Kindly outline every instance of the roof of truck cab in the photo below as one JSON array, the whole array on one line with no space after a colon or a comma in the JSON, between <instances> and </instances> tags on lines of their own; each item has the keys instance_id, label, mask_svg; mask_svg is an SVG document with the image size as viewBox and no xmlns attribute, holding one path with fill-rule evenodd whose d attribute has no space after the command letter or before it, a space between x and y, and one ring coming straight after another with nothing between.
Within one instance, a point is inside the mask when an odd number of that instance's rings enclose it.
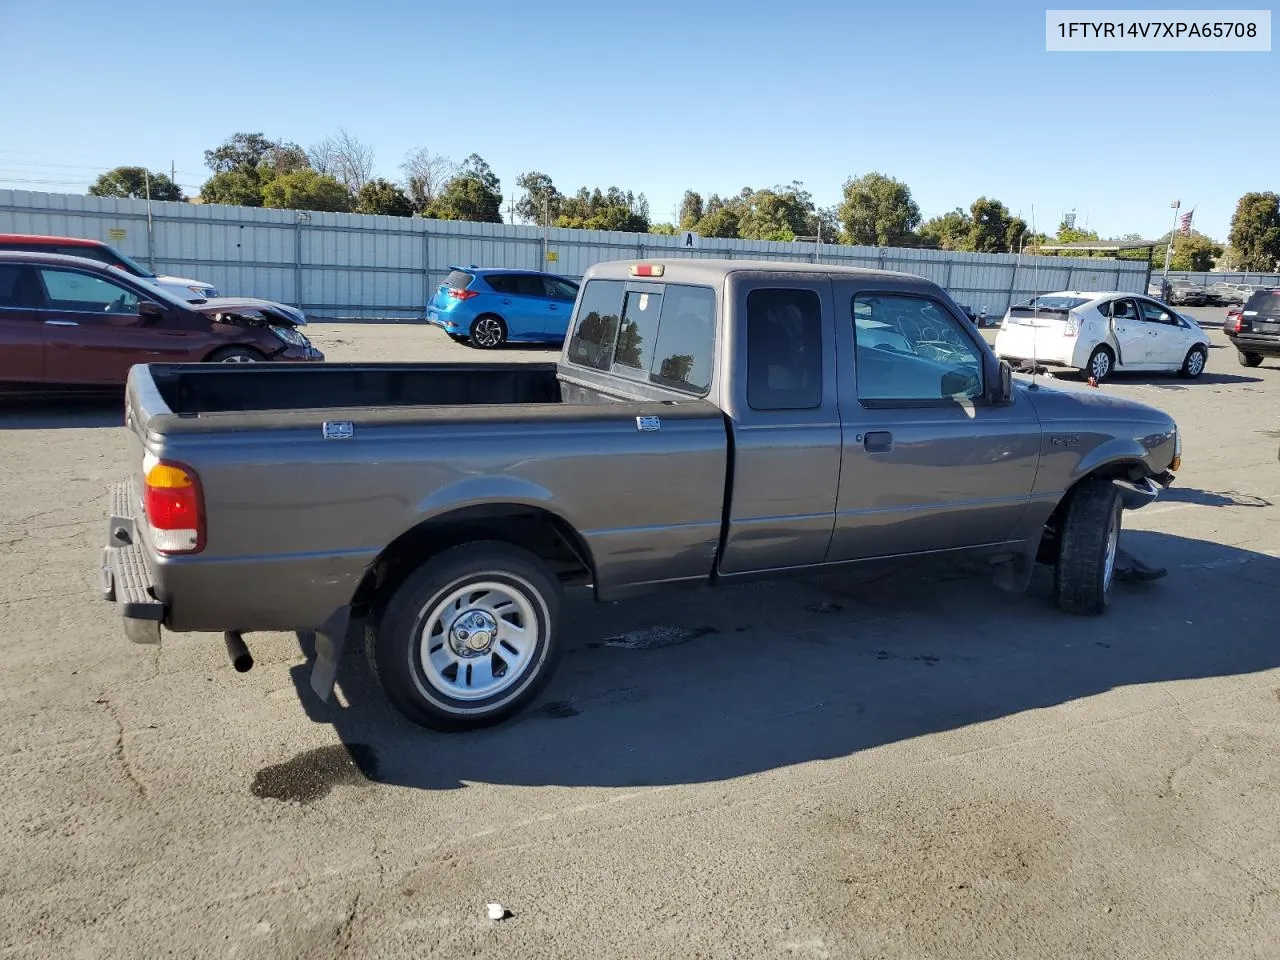
<instances>
[{"instance_id":1,"label":"roof of truck cab","mask_svg":"<svg viewBox=\"0 0 1280 960\"><path fill-rule=\"evenodd\" d=\"M683 280L714 282L722 279L729 274L738 272L807 273L818 275L832 275L907 279L932 283L926 276L902 272L837 265L756 259L721 259L676 257L602 262L592 265L584 276L594 278L623 278L642 282L648 280L659 282L677 277ZM630 268L639 264L661 264L665 269L662 277L631 277Z\"/></svg>"}]
</instances>

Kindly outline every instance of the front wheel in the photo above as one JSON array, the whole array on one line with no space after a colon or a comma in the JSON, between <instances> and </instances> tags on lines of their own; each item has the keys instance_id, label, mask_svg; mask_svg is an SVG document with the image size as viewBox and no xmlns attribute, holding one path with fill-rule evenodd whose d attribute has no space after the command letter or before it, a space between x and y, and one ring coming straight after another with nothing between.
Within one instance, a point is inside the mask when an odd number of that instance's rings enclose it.
<instances>
[{"instance_id":1,"label":"front wheel","mask_svg":"<svg viewBox=\"0 0 1280 960\"><path fill-rule=\"evenodd\" d=\"M1250 368L1258 367L1263 362L1263 358L1260 354L1247 353L1243 351L1238 351L1238 360L1241 365Z\"/></svg>"},{"instance_id":2,"label":"front wheel","mask_svg":"<svg viewBox=\"0 0 1280 960\"><path fill-rule=\"evenodd\" d=\"M1205 348L1201 346L1195 346L1190 349L1178 373L1185 378L1195 379L1201 376L1206 366L1207 360L1207 354Z\"/></svg>"},{"instance_id":3,"label":"front wheel","mask_svg":"<svg viewBox=\"0 0 1280 960\"><path fill-rule=\"evenodd\" d=\"M554 670L558 649L555 640L560 594L558 581L537 556L519 547L496 541L482 541L452 548L428 560L396 590L370 639L371 660L381 685L394 706L414 723L436 730L456 731L493 725L513 715L533 699Z\"/></svg>"},{"instance_id":4,"label":"front wheel","mask_svg":"<svg viewBox=\"0 0 1280 960\"><path fill-rule=\"evenodd\" d=\"M262 362L266 359L262 354L252 348L241 346L228 346L215 351L209 356L209 362L228 363L247 363Z\"/></svg>"},{"instance_id":5,"label":"front wheel","mask_svg":"<svg viewBox=\"0 0 1280 960\"><path fill-rule=\"evenodd\" d=\"M1116 487L1107 480L1084 480L1072 495L1065 511L1059 533L1054 579L1054 599L1057 606L1066 612L1083 615L1100 615L1109 604L1117 557L1123 507Z\"/></svg>"}]
</instances>

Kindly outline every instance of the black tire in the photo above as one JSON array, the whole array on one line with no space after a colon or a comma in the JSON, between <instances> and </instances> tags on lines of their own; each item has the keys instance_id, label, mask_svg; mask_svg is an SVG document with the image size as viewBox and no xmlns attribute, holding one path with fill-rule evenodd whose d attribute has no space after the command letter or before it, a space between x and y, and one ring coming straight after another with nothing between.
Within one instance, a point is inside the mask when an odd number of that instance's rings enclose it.
<instances>
[{"instance_id":1,"label":"black tire","mask_svg":"<svg viewBox=\"0 0 1280 960\"><path fill-rule=\"evenodd\" d=\"M437 731L458 731L494 725L521 711L538 693L554 672L559 652L556 637L560 592L558 581L539 558L525 549L497 541L480 541L448 549L427 561L401 584L385 608L376 628L369 628L366 640L374 672L391 703L412 722ZM509 680L504 678L509 647L501 640L489 640L490 654L474 654L474 660L452 656L454 662L467 664L467 684L471 678L471 664L484 665L504 687L490 696L472 699L455 697L460 680L447 678L448 667L433 679L422 663L422 646L428 644L428 661L432 661L430 640L440 639L434 649L448 658L454 643L467 644L456 637L457 628L428 637L432 610L470 583L490 582L521 596L532 613L532 621L522 624L535 629L527 659L518 665L519 673ZM475 603L480 591L458 602ZM517 608L510 615L525 619ZM494 664L504 664L500 674ZM462 677L460 665L454 678Z\"/></svg>"},{"instance_id":2,"label":"black tire","mask_svg":"<svg viewBox=\"0 0 1280 960\"><path fill-rule=\"evenodd\" d=\"M1092 353L1082 374L1086 379L1093 377L1099 384L1109 377L1114 370L1115 364L1115 358L1110 348L1104 345L1100 345Z\"/></svg>"},{"instance_id":3,"label":"black tire","mask_svg":"<svg viewBox=\"0 0 1280 960\"><path fill-rule=\"evenodd\" d=\"M266 362L266 358L262 353L250 347L236 345L220 348L208 356L208 362L224 363Z\"/></svg>"},{"instance_id":4,"label":"black tire","mask_svg":"<svg viewBox=\"0 0 1280 960\"><path fill-rule=\"evenodd\" d=\"M1191 379L1200 378L1207 366L1207 351L1203 346L1197 345L1190 349L1179 372L1180 377Z\"/></svg>"},{"instance_id":5,"label":"black tire","mask_svg":"<svg viewBox=\"0 0 1280 960\"><path fill-rule=\"evenodd\" d=\"M1260 355L1256 354L1248 353L1238 350L1238 362L1243 366L1253 368L1260 366L1264 358Z\"/></svg>"},{"instance_id":6,"label":"black tire","mask_svg":"<svg viewBox=\"0 0 1280 960\"><path fill-rule=\"evenodd\" d=\"M1122 506L1117 489L1108 480L1083 480L1071 496L1058 533L1058 549L1054 575L1054 602L1061 610L1078 615L1097 615L1103 613L1109 603L1114 575L1115 555L1107 562L1109 547L1117 550L1121 523Z\"/></svg>"},{"instance_id":7,"label":"black tire","mask_svg":"<svg viewBox=\"0 0 1280 960\"><path fill-rule=\"evenodd\" d=\"M468 341L471 345L480 349L496 349L501 347L506 341L508 333L506 325L502 318L494 314L486 314L478 317L474 320L470 328Z\"/></svg>"}]
</instances>

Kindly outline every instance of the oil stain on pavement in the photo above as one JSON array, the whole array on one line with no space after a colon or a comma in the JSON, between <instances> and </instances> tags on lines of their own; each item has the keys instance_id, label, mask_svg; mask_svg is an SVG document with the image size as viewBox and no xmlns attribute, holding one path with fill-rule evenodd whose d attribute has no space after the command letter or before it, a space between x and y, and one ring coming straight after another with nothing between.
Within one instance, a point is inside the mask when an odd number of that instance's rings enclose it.
<instances>
[{"instance_id":1,"label":"oil stain on pavement","mask_svg":"<svg viewBox=\"0 0 1280 960\"><path fill-rule=\"evenodd\" d=\"M263 768L255 776L250 788L253 795L260 798L308 804L326 796L334 786L364 786L377 776L378 766L377 754L370 746L363 744L339 744L307 751L283 763Z\"/></svg>"}]
</instances>

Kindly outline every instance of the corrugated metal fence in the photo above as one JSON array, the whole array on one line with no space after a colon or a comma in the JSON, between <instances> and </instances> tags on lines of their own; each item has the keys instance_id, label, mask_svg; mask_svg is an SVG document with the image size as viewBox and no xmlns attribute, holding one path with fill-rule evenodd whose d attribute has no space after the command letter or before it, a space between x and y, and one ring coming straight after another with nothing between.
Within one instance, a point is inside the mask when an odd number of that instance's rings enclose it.
<instances>
[{"instance_id":1,"label":"corrugated metal fence","mask_svg":"<svg viewBox=\"0 0 1280 960\"><path fill-rule=\"evenodd\" d=\"M945 287L958 302L997 315L1013 301L1041 292L1071 289L1143 291L1148 274L1145 262L959 253L928 250L702 238L696 250L685 250L680 237L552 228L544 234L540 227L161 202L138 200L0 190L0 232L63 235L101 239L161 273L190 277L216 285L224 294L260 297L298 305L316 317L421 317L430 292L453 264L542 269L577 278L599 261L666 256L699 256L815 262L896 270L922 275Z\"/></svg>"},{"instance_id":2,"label":"corrugated metal fence","mask_svg":"<svg viewBox=\"0 0 1280 960\"><path fill-rule=\"evenodd\" d=\"M1234 272L1183 272L1170 270L1169 278L1187 279L1207 287L1217 282L1242 283L1266 286L1280 286L1280 273Z\"/></svg>"}]
</instances>

